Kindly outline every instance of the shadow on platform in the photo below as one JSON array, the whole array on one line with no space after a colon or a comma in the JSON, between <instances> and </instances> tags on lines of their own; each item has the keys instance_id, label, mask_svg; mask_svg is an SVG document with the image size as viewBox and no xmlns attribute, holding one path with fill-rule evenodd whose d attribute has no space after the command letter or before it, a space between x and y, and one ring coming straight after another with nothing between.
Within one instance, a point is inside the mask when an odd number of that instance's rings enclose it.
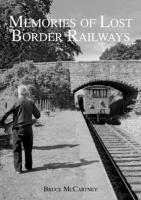
<instances>
[{"instance_id":1,"label":"shadow on platform","mask_svg":"<svg viewBox=\"0 0 141 200\"><path fill-rule=\"evenodd\" d=\"M72 148L80 145L78 144L60 144L60 145L46 146L34 146L33 149L40 150L50 150L55 149L68 147Z\"/></svg>"},{"instance_id":2,"label":"shadow on platform","mask_svg":"<svg viewBox=\"0 0 141 200\"><path fill-rule=\"evenodd\" d=\"M25 171L22 173L34 172L41 171L49 169L53 169L64 168L72 168L79 167L87 165L94 163L98 163L99 161L100 160L96 160L88 161L84 159L80 159L80 162L76 163L68 163L70 162L66 163L68 162L60 163L54 163L46 164L40 167L33 168L33 169L29 171Z\"/></svg>"}]
</instances>

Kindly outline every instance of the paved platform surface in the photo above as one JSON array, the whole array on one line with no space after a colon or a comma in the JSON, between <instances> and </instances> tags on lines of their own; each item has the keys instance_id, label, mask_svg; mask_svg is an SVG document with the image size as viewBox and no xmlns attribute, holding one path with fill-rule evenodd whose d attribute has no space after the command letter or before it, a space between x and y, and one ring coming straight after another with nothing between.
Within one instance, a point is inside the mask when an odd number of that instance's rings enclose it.
<instances>
[{"instance_id":1,"label":"paved platform surface","mask_svg":"<svg viewBox=\"0 0 141 200\"><path fill-rule=\"evenodd\" d=\"M0 200L80 200L116 200L116 198L99 156L84 120L80 112L72 111L64 111L53 114L49 117L42 115L39 126L34 129L34 137L33 160L33 171L27 172L24 168L24 160L23 162L23 169L24 173L20 174L15 173L13 165L13 157L12 150L2 150L1 153L0 184ZM24 153L22 158L24 159Z\"/></svg>"}]
</instances>

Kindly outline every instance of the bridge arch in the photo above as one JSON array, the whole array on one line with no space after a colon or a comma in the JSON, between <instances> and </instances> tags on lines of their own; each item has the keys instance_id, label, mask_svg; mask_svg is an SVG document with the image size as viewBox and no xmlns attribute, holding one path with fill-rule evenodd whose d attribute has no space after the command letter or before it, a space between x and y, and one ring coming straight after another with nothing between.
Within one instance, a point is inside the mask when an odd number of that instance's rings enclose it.
<instances>
[{"instance_id":1,"label":"bridge arch","mask_svg":"<svg viewBox=\"0 0 141 200\"><path fill-rule=\"evenodd\" d=\"M84 83L74 89L73 92L74 93L86 87L94 85L103 85L112 87L122 92L124 96L129 96L133 95L137 96L138 92L138 88L133 85L127 83L122 81L112 80L106 80L108 79L104 80L97 79L93 80L92 80Z\"/></svg>"},{"instance_id":2,"label":"bridge arch","mask_svg":"<svg viewBox=\"0 0 141 200\"><path fill-rule=\"evenodd\" d=\"M112 80L104 80L96 79L84 83L73 90L74 95L77 91L78 91L86 87L91 86L98 85L102 85L109 86L122 92L123 97L122 99L115 102L110 105L110 111L111 115L115 115L115 113L122 114L125 112L131 110L129 109L135 107L136 101L138 94L138 88L133 85L130 84L122 81Z\"/></svg>"}]
</instances>

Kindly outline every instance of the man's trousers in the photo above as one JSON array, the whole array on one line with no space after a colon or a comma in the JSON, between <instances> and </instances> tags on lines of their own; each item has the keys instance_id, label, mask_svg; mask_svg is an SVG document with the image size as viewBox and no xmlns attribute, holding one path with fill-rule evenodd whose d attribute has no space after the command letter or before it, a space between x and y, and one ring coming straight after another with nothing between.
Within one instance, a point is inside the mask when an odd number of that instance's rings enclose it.
<instances>
[{"instance_id":1,"label":"man's trousers","mask_svg":"<svg viewBox=\"0 0 141 200\"><path fill-rule=\"evenodd\" d=\"M32 169L32 156L33 138L33 134L32 127L31 125L27 125L22 127L16 128L13 129L13 146L14 160L14 164L15 170L20 172L22 169L22 145L23 145L25 153L25 168L28 169Z\"/></svg>"}]
</instances>

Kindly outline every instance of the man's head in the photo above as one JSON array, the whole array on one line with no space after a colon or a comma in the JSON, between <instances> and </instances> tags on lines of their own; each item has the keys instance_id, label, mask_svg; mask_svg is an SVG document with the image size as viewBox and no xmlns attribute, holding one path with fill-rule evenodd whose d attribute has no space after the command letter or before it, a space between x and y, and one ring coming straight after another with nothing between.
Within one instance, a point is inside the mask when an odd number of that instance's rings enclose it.
<instances>
[{"instance_id":1,"label":"man's head","mask_svg":"<svg viewBox=\"0 0 141 200\"><path fill-rule=\"evenodd\" d=\"M27 86L23 85L19 85L18 88L18 97L26 97L28 94L28 90Z\"/></svg>"}]
</instances>

